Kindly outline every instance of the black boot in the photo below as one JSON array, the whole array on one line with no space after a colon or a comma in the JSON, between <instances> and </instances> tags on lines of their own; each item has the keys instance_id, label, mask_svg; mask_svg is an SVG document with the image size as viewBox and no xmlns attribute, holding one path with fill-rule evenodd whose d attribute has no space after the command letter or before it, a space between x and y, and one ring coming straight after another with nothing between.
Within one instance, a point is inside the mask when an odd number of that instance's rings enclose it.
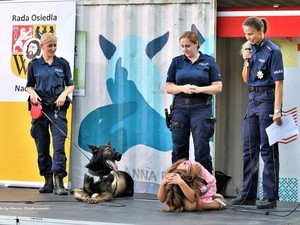
<instances>
[{"instance_id":1,"label":"black boot","mask_svg":"<svg viewBox=\"0 0 300 225\"><path fill-rule=\"evenodd\" d=\"M42 193L52 193L53 191L54 186L53 183L53 174L46 174L45 176L44 174L45 182L44 186L39 189L39 192Z\"/></svg>"},{"instance_id":2,"label":"black boot","mask_svg":"<svg viewBox=\"0 0 300 225\"><path fill-rule=\"evenodd\" d=\"M64 188L63 181L63 177L59 175L55 175L54 193L58 195L68 195L68 191Z\"/></svg>"}]
</instances>

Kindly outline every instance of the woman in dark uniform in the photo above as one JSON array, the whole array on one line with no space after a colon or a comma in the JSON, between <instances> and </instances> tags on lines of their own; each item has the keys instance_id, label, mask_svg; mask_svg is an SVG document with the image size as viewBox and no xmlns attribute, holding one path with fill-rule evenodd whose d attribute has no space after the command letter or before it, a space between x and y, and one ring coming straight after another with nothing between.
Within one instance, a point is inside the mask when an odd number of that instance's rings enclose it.
<instances>
[{"instance_id":1,"label":"woman in dark uniform","mask_svg":"<svg viewBox=\"0 0 300 225\"><path fill-rule=\"evenodd\" d=\"M57 37L52 33L47 33L42 35L40 42L41 49L43 50L43 54L40 58L32 60L28 66L27 81L27 90L30 95L30 102L36 105L38 101L41 102L45 115L37 119L32 119L31 135L34 138L38 153L38 163L40 175L45 177L45 185L38 191L41 193L48 193L53 192L59 195L66 195L68 194L63 185L63 178L67 176L66 167L65 141L67 132L67 121L66 117L67 109L69 105L68 96L74 89L74 83L69 64L64 58L58 58L55 54L57 47ZM51 131L53 144L53 159L50 155L50 138L49 127ZM53 174L56 180L53 185Z\"/></svg>"},{"instance_id":2,"label":"woman in dark uniform","mask_svg":"<svg viewBox=\"0 0 300 225\"><path fill-rule=\"evenodd\" d=\"M248 98L248 107L243 126L243 159L244 161L243 188L238 197L232 200L232 204L237 205L257 205L257 208L262 209L273 208L277 206L279 182L279 159L278 142L271 146L269 144L267 135L265 129L274 122L281 126L281 113L283 93L283 86L284 72L282 54L278 46L264 36L267 30L267 20L255 17L250 17L243 22L243 30L248 41L248 46L243 53L244 64L242 74L243 80L248 86L249 91ZM261 153L264 164L262 179L263 194L263 198L256 203L258 182L259 162L259 153Z\"/></svg>"},{"instance_id":3,"label":"woman in dark uniform","mask_svg":"<svg viewBox=\"0 0 300 225\"><path fill-rule=\"evenodd\" d=\"M201 164L211 173L213 169L212 164L212 159L210 153L209 139L214 135L214 126L215 120L212 111L212 95L221 92L222 88L221 76L217 65L214 58L198 51L200 44L196 33L187 31L182 34L179 39L183 54L174 58L168 70L166 82L166 89L167 93L174 95L173 107L171 115L171 128L173 144L172 159L172 163L183 158L189 159L189 146L190 132L192 134L195 152L195 160Z\"/></svg>"}]
</instances>

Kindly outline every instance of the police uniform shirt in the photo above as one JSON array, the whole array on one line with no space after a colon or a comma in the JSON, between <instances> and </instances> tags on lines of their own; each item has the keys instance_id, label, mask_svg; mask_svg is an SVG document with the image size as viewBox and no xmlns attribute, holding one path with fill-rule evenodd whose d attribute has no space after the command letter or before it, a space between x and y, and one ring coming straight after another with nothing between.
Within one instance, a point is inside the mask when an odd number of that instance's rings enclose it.
<instances>
[{"instance_id":1,"label":"police uniform shirt","mask_svg":"<svg viewBox=\"0 0 300 225\"><path fill-rule=\"evenodd\" d=\"M199 86L206 86L211 85L212 82L221 81L221 78L218 66L216 63L214 58L205 54L200 53L200 57L193 63L183 54L174 58L173 59L168 70L166 82L170 82L174 83L178 85L184 85L189 84ZM180 93L175 95L179 97L200 97L204 94L195 94L189 95L184 93Z\"/></svg>"},{"instance_id":2,"label":"police uniform shirt","mask_svg":"<svg viewBox=\"0 0 300 225\"><path fill-rule=\"evenodd\" d=\"M252 56L250 60L250 70L248 80L248 86L275 86L275 81L284 79L284 71L282 58L282 54L278 46L266 38L264 38L260 45L252 45L251 50L252 48Z\"/></svg>"},{"instance_id":3,"label":"police uniform shirt","mask_svg":"<svg viewBox=\"0 0 300 225\"><path fill-rule=\"evenodd\" d=\"M44 103L52 104L65 89L65 86L70 86L74 85L74 81L72 80L72 76L69 64L65 59L59 58L55 56L51 65L50 65L44 61L43 57L38 58L33 60L29 63L27 77L27 83L26 87L33 87L37 93L42 99Z\"/></svg>"}]
</instances>

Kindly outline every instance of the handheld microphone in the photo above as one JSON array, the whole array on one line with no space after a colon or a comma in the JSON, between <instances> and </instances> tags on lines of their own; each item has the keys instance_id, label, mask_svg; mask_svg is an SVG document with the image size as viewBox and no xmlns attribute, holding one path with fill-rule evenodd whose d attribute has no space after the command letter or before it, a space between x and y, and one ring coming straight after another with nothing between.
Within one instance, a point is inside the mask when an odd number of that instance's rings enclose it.
<instances>
[{"instance_id":1,"label":"handheld microphone","mask_svg":"<svg viewBox=\"0 0 300 225\"><path fill-rule=\"evenodd\" d=\"M251 44L249 42L245 44L245 52L246 50L251 51ZM245 60L249 63L250 63L250 59L248 58Z\"/></svg>"},{"instance_id":2,"label":"handheld microphone","mask_svg":"<svg viewBox=\"0 0 300 225\"><path fill-rule=\"evenodd\" d=\"M251 51L251 44L250 43L246 43L245 46L245 50L247 50Z\"/></svg>"}]
</instances>

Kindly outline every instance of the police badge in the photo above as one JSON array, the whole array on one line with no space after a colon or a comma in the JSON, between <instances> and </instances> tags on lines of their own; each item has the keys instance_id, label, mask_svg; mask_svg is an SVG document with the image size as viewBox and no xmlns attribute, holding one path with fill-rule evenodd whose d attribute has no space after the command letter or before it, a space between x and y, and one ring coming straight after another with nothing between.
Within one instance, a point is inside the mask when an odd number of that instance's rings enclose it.
<instances>
[{"instance_id":1,"label":"police badge","mask_svg":"<svg viewBox=\"0 0 300 225\"><path fill-rule=\"evenodd\" d=\"M258 71L257 73L257 77L260 79L262 79L264 75L262 71Z\"/></svg>"}]
</instances>

